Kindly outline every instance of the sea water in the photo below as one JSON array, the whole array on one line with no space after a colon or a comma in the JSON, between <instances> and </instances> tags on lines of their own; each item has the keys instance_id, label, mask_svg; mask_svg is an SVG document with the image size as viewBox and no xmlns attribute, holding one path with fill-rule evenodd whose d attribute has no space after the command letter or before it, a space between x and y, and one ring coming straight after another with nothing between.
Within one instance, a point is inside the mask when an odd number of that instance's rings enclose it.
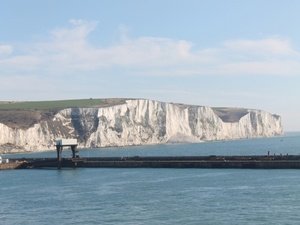
<instances>
[{"instance_id":1,"label":"sea water","mask_svg":"<svg viewBox=\"0 0 300 225\"><path fill-rule=\"evenodd\" d=\"M0 171L0 224L7 225L32 224L30 225L45 224L124 224L128 225L145 224L216 224L300 224L300 170L282 169L271 170L241 169L148 169L144 168L132 169L106 169L102 168L84 169L58 169L13 170ZM105 156L202 155L247 155L272 154L300 154L300 133L274 138L191 144L180 144L84 150L79 153L84 156ZM55 152L46 152L42 153L20 154L14 156L41 157L55 157ZM71 154L67 151L63 154Z\"/></svg>"}]
</instances>

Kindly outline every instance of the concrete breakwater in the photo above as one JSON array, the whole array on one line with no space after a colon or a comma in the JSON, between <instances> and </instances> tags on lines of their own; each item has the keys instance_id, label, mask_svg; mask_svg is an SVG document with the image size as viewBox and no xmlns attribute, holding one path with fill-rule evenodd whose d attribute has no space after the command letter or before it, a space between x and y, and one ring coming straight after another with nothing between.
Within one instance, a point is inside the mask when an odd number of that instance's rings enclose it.
<instances>
[{"instance_id":1,"label":"concrete breakwater","mask_svg":"<svg viewBox=\"0 0 300 225\"><path fill-rule=\"evenodd\" d=\"M279 155L277 156L184 156L162 157L141 157L137 156L133 157L100 157L78 158L66 158L62 159L61 166L63 168L138 168L229 168L252 169L300 169L300 155ZM10 163L23 162L15 167L18 169L57 168L58 163L56 158L28 158L24 159L15 159Z\"/></svg>"},{"instance_id":2,"label":"concrete breakwater","mask_svg":"<svg viewBox=\"0 0 300 225\"><path fill-rule=\"evenodd\" d=\"M27 161L23 161L25 160L21 161L15 161L7 163L1 163L0 166L0 170L18 169L23 169L27 167L26 164L27 166Z\"/></svg>"}]
</instances>

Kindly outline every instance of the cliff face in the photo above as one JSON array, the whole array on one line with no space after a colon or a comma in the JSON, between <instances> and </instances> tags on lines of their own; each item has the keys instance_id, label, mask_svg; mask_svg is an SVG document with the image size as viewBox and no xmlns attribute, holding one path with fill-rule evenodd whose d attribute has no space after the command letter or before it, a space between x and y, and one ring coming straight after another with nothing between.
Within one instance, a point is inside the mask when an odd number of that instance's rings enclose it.
<instances>
[{"instance_id":1,"label":"cliff face","mask_svg":"<svg viewBox=\"0 0 300 225\"><path fill-rule=\"evenodd\" d=\"M154 144L172 142L197 142L209 140L221 140L260 137L268 137L282 134L281 117L260 110L230 109L222 109L199 106L192 106L147 100L128 100L124 104L101 108L79 108L65 109L60 111L51 119L40 121L33 126L27 129L20 129L12 128L0 123L0 151L16 148L27 150L36 150L53 149L54 140L59 137L66 138L78 138L81 147L97 147Z\"/></svg>"}]
</instances>

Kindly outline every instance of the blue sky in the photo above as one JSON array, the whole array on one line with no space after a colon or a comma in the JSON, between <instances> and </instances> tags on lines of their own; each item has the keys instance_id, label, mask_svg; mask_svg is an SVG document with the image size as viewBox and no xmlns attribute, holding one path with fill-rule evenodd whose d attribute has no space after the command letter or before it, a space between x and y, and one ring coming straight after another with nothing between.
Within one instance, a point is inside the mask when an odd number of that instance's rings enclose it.
<instances>
[{"instance_id":1,"label":"blue sky","mask_svg":"<svg viewBox=\"0 0 300 225\"><path fill-rule=\"evenodd\" d=\"M164 101L213 106L224 106L262 109L282 116L285 131L300 131L300 87L300 32L298 24L300 20L300 2L296 0L217 0L162 0L126 0L120 1L109 0L105 1L97 0L28 0L24 1L14 0L2 0L0 11L0 100L44 100L57 99L123 97L154 99Z\"/></svg>"}]
</instances>

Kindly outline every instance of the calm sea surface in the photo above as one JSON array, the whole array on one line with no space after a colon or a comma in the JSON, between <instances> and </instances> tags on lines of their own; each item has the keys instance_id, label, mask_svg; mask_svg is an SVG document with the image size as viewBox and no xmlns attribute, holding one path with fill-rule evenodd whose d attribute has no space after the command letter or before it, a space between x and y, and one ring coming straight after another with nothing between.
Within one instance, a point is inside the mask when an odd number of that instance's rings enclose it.
<instances>
[{"instance_id":1,"label":"calm sea surface","mask_svg":"<svg viewBox=\"0 0 300 225\"><path fill-rule=\"evenodd\" d=\"M232 224L300 224L300 170L265 170L231 169L100 169L64 169L59 171L54 169L0 171L0 224L6 225L69 224L124 224L128 225L149 224L209 224L213 225ZM268 150L272 154L300 154L300 133L293 133L283 137L266 139L244 140L195 144L181 144L150 146L142 146L126 148L113 148L86 150L80 152L80 156L137 156L172 155L248 155L267 154ZM44 152L28 154L7 155L4 157L55 157L55 152ZM70 151L65 151L66 156L70 156Z\"/></svg>"}]
</instances>

